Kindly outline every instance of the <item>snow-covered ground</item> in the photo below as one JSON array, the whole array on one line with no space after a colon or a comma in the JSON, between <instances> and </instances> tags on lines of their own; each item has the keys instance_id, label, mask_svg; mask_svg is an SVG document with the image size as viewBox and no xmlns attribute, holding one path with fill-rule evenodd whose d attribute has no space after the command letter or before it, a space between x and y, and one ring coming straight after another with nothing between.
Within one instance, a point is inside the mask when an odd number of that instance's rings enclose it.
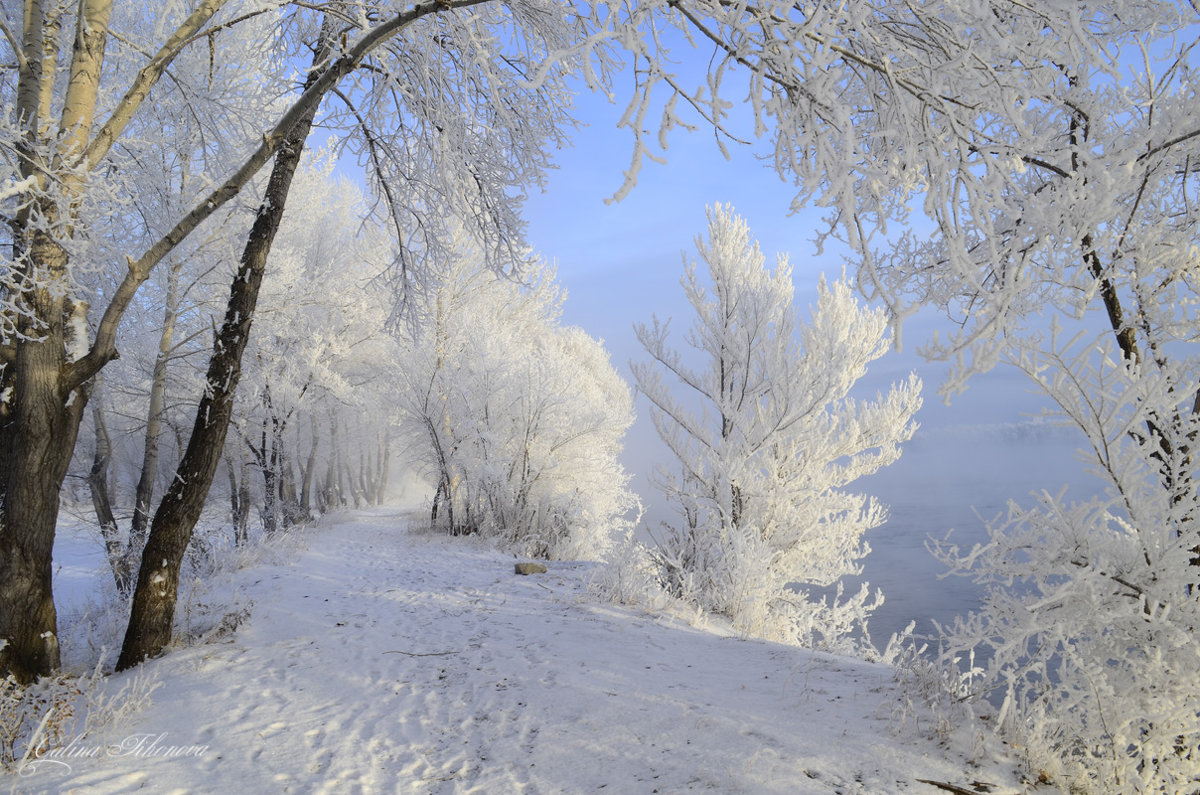
<instances>
[{"instance_id":1,"label":"snow-covered ground","mask_svg":"<svg viewBox=\"0 0 1200 795\"><path fill-rule=\"evenodd\" d=\"M79 740L57 759L43 759L1 782L15 793L195 793L256 792L334 793L668 793L695 790L756 793L936 793L923 778L967 786L975 780L998 784L991 792L1021 792L1013 763L989 754L977 764L933 740L896 732L898 694L890 668L692 627L684 621L599 602L586 591L591 564L551 562L545 575L517 576L511 556L474 541L407 532L407 516L396 508L325 518L286 558L240 571L229 587L251 614L233 631L146 664L163 683L132 724Z\"/></svg>"}]
</instances>

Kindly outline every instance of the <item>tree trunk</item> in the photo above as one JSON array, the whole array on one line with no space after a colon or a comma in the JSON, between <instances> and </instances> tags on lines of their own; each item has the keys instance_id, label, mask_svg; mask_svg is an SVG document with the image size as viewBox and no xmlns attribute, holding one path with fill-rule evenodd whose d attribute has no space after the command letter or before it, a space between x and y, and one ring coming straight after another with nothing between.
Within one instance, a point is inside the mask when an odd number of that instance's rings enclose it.
<instances>
[{"instance_id":1,"label":"tree trunk","mask_svg":"<svg viewBox=\"0 0 1200 795\"><path fill-rule=\"evenodd\" d=\"M302 472L302 480L300 505L305 517L311 517L314 506L314 484L319 442L319 428L315 414L310 414L311 445L307 459Z\"/></svg>"},{"instance_id":2,"label":"tree trunk","mask_svg":"<svg viewBox=\"0 0 1200 795\"><path fill-rule=\"evenodd\" d=\"M269 416L264 415L261 432L260 446L257 452L257 459L263 480L263 497L262 520L264 532L269 536L274 534L278 528L277 492L275 463L273 450L268 450L272 443L269 431ZM267 409L269 413L270 408L268 403Z\"/></svg>"},{"instance_id":3,"label":"tree trunk","mask_svg":"<svg viewBox=\"0 0 1200 795\"><path fill-rule=\"evenodd\" d=\"M335 416L331 415L330 432L330 452L327 463L324 491L324 501L326 507L341 507L345 504L338 479L340 468L341 446L339 436L339 426Z\"/></svg>"},{"instance_id":4,"label":"tree trunk","mask_svg":"<svg viewBox=\"0 0 1200 795\"><path fill-rule=\"evenodd\" d=\"M12 360L5 365L4 387L13 389L0 429L0 466L3 503L0 507L0 639L7 642L0 651L0 675L7 672L23 683L51 673L59 664L56 616L52 593L51 561L60 494L88 396L87 387L68 382L67 344L86 346L86 340L71 339L67 320L85 322L86 306L71 301L67 276L68 252L45 232L30 230L31 209L25 206L13 222L13 258L31 286L18 300L27 311L17 319L18 333ZM70 75L59 129L63 131L58 158L82 148L92 124L111 3L104 0L81 0ZM44 11L39 1L26 2L16 116L24 128L20 161L21 174L44 181L47 165L36 161L34 154L44 120L39 115L46 84L55 75L44 70L47 44L43 27ZM37 200L44 230L59 227L61 235L71 236L70 218L62 219L57 200L47 195ZM80 177L70 174L58 177L56 191L69 200L78 194Z\"/></svg>"},{"instance_id":5,"label":"tree trunk","mask_svg":"<svg viewBox=\"0 0 1200 795\"><path fill-rule=\"evenodd\" d=\"M97 401L92 410L95 439L95 446L92 466L88 476L88 484L96 517L106 549L106 555L113 573L118 593L128 595L131 583L130 571L126 565L125 547L120 540L118 525L112 510L108 482L108 472L111 455L111 442L103 412Z\"/></svg>"},{"instance_id":6,"label":"tree trunk","mask_svg":"<svg viewBox=\"0 0 1200 795\"><path fill-rule=\"evenodd\" d=\"M390 471L390 433L386 428L379 439L377 448L378 452L376 474L376 480L372 497L373 504L377 506L383 503L387 487Z\"/></svg>"},{"instance_id":7,"label":"tree trunk","mask_svg":"<svg viewBox=\"0 0 1200 795\"><path fill-rule=\"evenodd\" d=\"M167 293L158 350L153 369L147 416L142 466L135 494L135 502L128 543L125 553L125 568L130 574L144 547L151 516L151 507L158 475L160 440L166 401L167 368L173 342L179 303L179 282L182 262L172 262L168 279Z\"/></svg>"},{"instance_id":8,"label":"tree trunk","mask_svg":"<svg viewBox=\"0 0 1200 795\"><path fill-rule=\"evenodd\" d=\"M63 324L64 297L42 294L36 298L40 316L48 319L50 327L40 330L41 340L28 340L19 346L14 364L13 411L3 431L7 456L3 504L0 508L0 638L8 642L0 652L0 673L9 672L22 684L52 672L59 664L56 616L52 593L52 553L61 487L68 469L88 391L82 388L64 393L61 377L65 363ZM36 338L40 332L26 325L25 332Z\"/></svg>"},{"instance_id":9,"label":"tree trunk","mask_svg":"<svg viewBox=\"0 0 1200 795\"><path fill-rule=\"evenodd\" d=\"M357 494L361 494L362 501L367 505L372 504L372 485L374 478L372 451L366 442L366 435L360 425L358 434L359 440L359 470L356 482L356 502L358 498Z\"/></svg>"},{"instance_id":10,"label":"tree trunk","mask_svg":"<svg viewBox=\"0 0 1200 795\"><path fill-rule=\"evenodd\" d=\"M259 209L232 284L225 318L216 338L206 378L206 390L199 404L191 436L175 477L157 509L143 554L128 627L116 670L125 670L158 653L170 642L182 559L204 504L222 453L233 407L233 400L267 259L285 207L287 196L319 103L313 103L286 135L276 156L263 201ZM327 20L305 87L307 91L318 79L320 68L328 56L332 26Z\"/></svg>"},{"instance_id":11,"label":"tree trunk","mask_svg":"<svg viewBox=\"0 0 1200 795\"><path fill-rule=\"evenodd\" d=\"M248 479L249 475L247 465L243 457L239 457L237 465L231 455L227 454L224 457L227 472L231 510L231 521L234 532L235 546L239 548L244 547L248 542L248 524L251 501Z\"/></svg>"},{"instance_id":12,"label":"tree trunk","mask_svg":"<svg viewBox=\"0 0 1200 795\"><path fill-rule=\"evenodd\" d=\"M239 503L238 482L237 474L234 463L230 455L226 454L224 458L228 482L230 505L231 524L234 530L235 547L242 547L242 541L238 533L239 518L241 513L241 507Z\"/></svg>"},{"instance_id":13,"label":"tree trunk","mask_svg":"<svg viewBox=\"0 0 1200 795\"><path fill-rule=\"evenodd\" d=\"M341 458L341 465L339 471L339 489L343 495L343 502L348 505L352 498L354 508L362 507L362 493L359 488L358 479L356 478L347 455Z\"/></svg>"},{"instance_id":14,"label":"tree trunk","mask_svg":"<svg viewBox=\"0 0 1200 795\"><path fill-rule=\"evenodd\" d=\"M252 502L252 496L250 486L250 475L249 466L245 458L241 458L239 470L238 494L237 499L241 510L235 530L236 536L236 542L238 546L245 546L249 541L249 534L248 527Z\"/></svg>"},{"instance_id":15,"label":"tree trunk","mask_svg":"<svg viewBox=\"0 0 1200 795\"><path fill-rule=\"evenodd\" d=\"M273 455L277 469L278 499L284 528L303 521L303 513L300 509L294 466L284 440L287 428L287 420L280 420L275 424Z\"/></svg>"}]
</instances>

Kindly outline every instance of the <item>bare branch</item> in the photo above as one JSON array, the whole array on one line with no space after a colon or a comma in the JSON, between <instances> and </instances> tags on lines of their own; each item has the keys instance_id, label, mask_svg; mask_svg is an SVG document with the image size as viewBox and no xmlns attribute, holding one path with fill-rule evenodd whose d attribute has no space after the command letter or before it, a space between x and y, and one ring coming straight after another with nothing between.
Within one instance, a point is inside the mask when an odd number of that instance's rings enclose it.
<instances>
[{"instance_id":1,"label":"bare branch","mask_svg":"<svg viewBox=\"0 0 1200 795\"><path fill-rule=\"evenodd\" d=\"M192 13L163 44L150 62L143 66L121 100L83 153L82 159L89 169L95 168L120 136L167 67L192 38L225 4L226 0L203 0Z\"/></svg>"},{"instance_id":2,"label":"bare branch","mask_svg":"<svg viewBox=\"0 0 1200 795\"><path fill-rule=\"evenodd\" d=\"M120 321L137 291L155 266L189 234L239 192L272 157L280 143L298 120L320 103L328 92L346 75L353 71L368 54L416 20L437 13L478 5L490 0L431 0L413 7L367 33L343 56L330 64L324 71L284 114L276 125L264 136L261 144L225 182L202 199L170 230L135 261L130 260L128 269L102 316L90 352L70 366L64 382L72 388L84 382L97 372L115 355L115 338ZM210 3L219 3L225 0L206 0Z\"/></svg>"}]
</instances>

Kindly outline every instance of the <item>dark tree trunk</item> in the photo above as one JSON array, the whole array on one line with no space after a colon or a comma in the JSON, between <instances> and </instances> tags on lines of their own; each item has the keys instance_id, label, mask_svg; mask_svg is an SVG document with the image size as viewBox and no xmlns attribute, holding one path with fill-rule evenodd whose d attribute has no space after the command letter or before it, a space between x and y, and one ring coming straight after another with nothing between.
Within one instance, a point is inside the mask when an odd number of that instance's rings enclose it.
<instances>
[{"instance_id":1,"label":"dark tree trunk","mask_svg":"<svg viewBox=\"0 0 1200 795\"><path fill-rule=\"evenodd\" d=\"M216 337L206 377L206 389L198 407L192 433L174 478L155 513L138 574L129 623L116 670L125 670L161 652L171 639L181 562L208 494L223 449L233 407L233 399L241 371L241 361L249 335L267 259L285 207L287 196L317 109L316 102L285 136L277 153L262 205L259 209L233 281L224 321ZM316 82L319 69L329 55L325 35L331 28L327 23L305 89Z\"/></svg>"},{"instance_id":2,"label":"dark tree trunk","mask_svg":"<svg viewBox=\"0 0 1200 795\"><path fill-rule=\"evenodd\" d=\"M52 593L52 554L61 488L69 466L88 393L85 387L72 388L65 382L67 333L65 320L72 307L62 294L42 289L27 298L32 314L44 322L21 321L24 338L10 363L12 393L5 424L0 428L0 450L4 455L3 503L0 507L0 639L7 642L0 651L0 674L10 673L23 684L57 669L59 660L56 614ZM29 255L33 261L43 263L51 272L65 269L67 255L56 243L37 240Z\"/></svg>"},{"instance_id":3,"label":"dark tree trunk","mask_svg":"<svg viewBox=\"0 0 1200 795\"><path fill-rule=\"evenodd\" d=\"M319 442L319 429L315 415L310 415L311 435L311 446L302 473L302 480L300 506L305 517L311 517L314 506L314 484Z\"/></svg>"},{"instance_id":4,"label":"dark tree trunk","mask_svg":"<svg viewBox=\"0 0 1200 795\"><path fill-rule=\"evenodd\" d=\"M7 433L11 434L9 474L0 520L0 638L8 642L0 652L0 672L11 672L20 683L53 672L59 665L56 617L52 594L52 553L61 487L70 461L83 408L87 399L86 390L75 389L73 402L36 382L61 374L61 347L52 340L21 345L16 364L16 412ZM34 396L51 398L35 401Z\"/></svg>"},{"instance_id":5,"label":"dark tree trunk","mask_svg":"<svg viewBox=\"0 0 1200 795\"><path fill-rule=\"evenodd\" d=\"M92 409L95 439L93 462L88 477L88 484L95 513L105 545L106 555L113 573L118 593L124 596L128 595L131 585L131 572L127 564L128 559L125 553L125 546L120 539L118 526L111 505L108 481L108 472L111 455L111 441L102 409L97 401Z\"/></svg>"},{"instance_id":6,"label":"dark tree trunk","mask_svg":"<svg viewBox=\"0 0 1200 795\"><path fill-rule=\"evenodd\" d=\"M272 440L269 434L269 426L270 422L268 416L264 416L261 430L260 447L255 451L258 465L263 479L263 493L262 522L264 531L268 536L274 534L278 528L277 489L276 479L277 471L275 467L274 454L271 448Z\"/></svg>"}]
</instances>

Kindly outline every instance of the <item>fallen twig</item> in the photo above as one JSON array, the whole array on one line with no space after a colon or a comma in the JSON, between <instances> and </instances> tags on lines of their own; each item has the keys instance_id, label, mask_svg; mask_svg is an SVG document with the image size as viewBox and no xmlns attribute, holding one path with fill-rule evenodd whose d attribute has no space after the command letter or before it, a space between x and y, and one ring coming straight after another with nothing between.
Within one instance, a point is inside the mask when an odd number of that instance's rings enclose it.
<instances>
[{"instance_id":1,"label":"fallen twig","mask_svg":"<svg viewBox=\"0 0 1200 795\"><path fill-rule=\"evenodd\" d=\"M388 650L388 651L381 652L385 654L396 653L412 657L420 657L443 656L458 654L461 651L455 650L440 652L418 653L400 650Z\"/></svg>"},{"instance_id":2,"label":"fallen twig","mask_svg":"<svg viewBox=\"0 0 1200 795\"><path fill-rule=\"evenodd\" d=\"M918 782L925 783L930 785L958 795L979 795L979 793L984 793L989 792L994 785L975 782L976 789L970 789L946 782L924 779L917 779Z\"/></svg>"}]
</instances>

